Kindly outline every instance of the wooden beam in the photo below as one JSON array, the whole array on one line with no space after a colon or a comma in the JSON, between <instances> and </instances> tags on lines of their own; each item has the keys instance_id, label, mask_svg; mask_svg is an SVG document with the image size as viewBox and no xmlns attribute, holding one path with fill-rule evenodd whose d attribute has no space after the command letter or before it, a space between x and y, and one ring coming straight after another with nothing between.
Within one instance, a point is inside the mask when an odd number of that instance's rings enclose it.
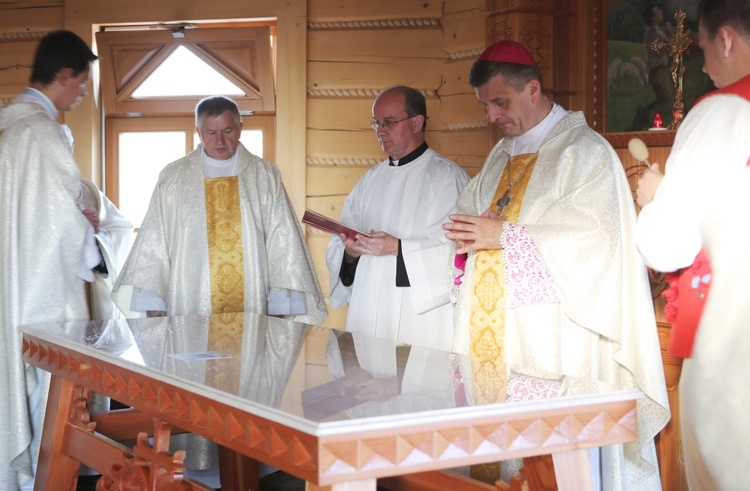
<instances>
[{"instance_id":1,"label":"wooden beam","mask_svg":"<svg viewBox=\"0 0 750 491\"><path fill-rule=\"evenodd\" d=\"M386 158L378 142L375 134L372 130L348 131L307 130L308 151L307 156L312 159L317 158L332 159L336 158L345 159L359 158L370 159L375 162L379 162Z\"/></svg>"},{"instance_id":2,"label":"wooden beam","mask_svg":"<svg viewBox=\"0 0 750 491\"><path fill-rule=\"evenodd\" d=\"M305 15L279 17L277 27L276 126L276 162L279 167L286 190L298 216L301 217L304 211L306 151L305 127L306 123L306 69L307 31Z\"/></svg>"},{"instance_id":3,"label":"wooden beam","mask_svg":"<svg viewBox=\"0 0 750 491\"><path fill-rule=\"evenodd\" d=\"M59 0L59 5L33 6L36 2L16 1L9 4L5 2L0 3L0 33L9 35L0 37L0 39L15 37L39 37L33 33L43 33L48 31L62 28L64 20L63 2Z\"/></svg>"},{"instance_id":4,"label":"wooden beam","mask_svg":"<svg viewBox=\"0 0 750 491\"><path fill-rule=\"evenodd\" d=\"M354 60L370 63L399 63L432 64L439 60L446 60L449 56L442 47L442 30L439 26L434 28L374 30L370 29L342 30L328 30L310 31L308 35L308 61L332 61L349 62Z\"/></svg>"},{"instance_id":5,"label":"wooden beam","mask_svg":"<svg viewBox=\"0 0 750 491\"><path fill-rule=\"evenodd\" d=\"M440 20L443 27L443 46L445 50L452 53L462 51L481 49L485 47L485 33L486 15L484 7L472 11L449 14L447 14Z\"/></svg>"},{"instance_id":6,"label":"wooden beam","mask_svg":"<svg viewBox=\"0 0 750 491\"><path fill-rule=\"evenodd\" d=\"M435 1L429 2L406 2L402 0L380 0L376 2L364 2L360 0L319 0L309 2L309 17L312 22L325 21L357 21L395 19L438 18L442 15L442 2Z\"/></svg>"},{"instance_id":7,"label":"wooden beam","mask_svg":"<svg viewBox=\"0 0 750 491\"><path fill-rule=\"evenodd\" d=\"M282 2L275 0L254 0L250 2L238 2L234 0L214 0L210 2L175 0L131 0L124 2L117 0L65 0L66 22L89 23L89 24L167 22L213 20L235 20L256 18L291 17L306 16L306 2L301 0L289 0Z\"/></svg>"},{"instance_id":8,"label":"wooden beam","mask_svg":"<svg viewBox=\"0 0 750 491\"><path fill-rule=\"evenodd\" d=\"M430 89L435 90L440 86L442 65L438 63L421 65L416 71L411 63L363 63L353 60L342 62L312 61L308 63L308 91L320 91L330 89L365 89L376 90L399 84L405 84L418 89Z\"/></svg>"}]
</instances>

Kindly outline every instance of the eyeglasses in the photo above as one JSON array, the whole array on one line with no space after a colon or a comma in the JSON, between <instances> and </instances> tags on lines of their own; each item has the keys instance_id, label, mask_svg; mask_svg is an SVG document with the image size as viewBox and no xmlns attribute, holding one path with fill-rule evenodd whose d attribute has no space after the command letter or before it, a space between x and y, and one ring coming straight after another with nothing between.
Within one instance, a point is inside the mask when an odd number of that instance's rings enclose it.
<instances>
[{"instance_id":1,"label":"eyeglasses","mask_svg":"<svg viewBox=\"0 0 750 491\"><path fill-rule=\"evenodd\" d=\"M377 121L379 120L373 119L369 124L370 128L377 131L381 126L384 130L389 130L393 128L397 124L401 122L405 121L414 117L415 116L411 116L403 119L395 121L391 120Z\"/></svg>"}]
</instances>

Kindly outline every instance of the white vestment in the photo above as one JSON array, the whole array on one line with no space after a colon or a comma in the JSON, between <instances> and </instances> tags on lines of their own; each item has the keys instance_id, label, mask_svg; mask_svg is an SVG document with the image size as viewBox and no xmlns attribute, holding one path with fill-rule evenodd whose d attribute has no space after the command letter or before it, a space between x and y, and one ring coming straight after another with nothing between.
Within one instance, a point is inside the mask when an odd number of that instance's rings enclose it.
<instances>
[{"instance_id":1,"label":"white vestment","mask_svg":"<svg viewBox=\"0 0 750 491\"><path fill-rule=\"evenodd\" d=\"M95 238L104 263L106 267L106 274L94 270L94 280L90 285L89 297L90 319L97 320L116 319L121 315L119 310L111 299L111 291L120 269L126 260L133 231L133 226L98 188L93 182L81 179L80 194L77 201L80 209L93 209L97 211L100 222Z\"/></svg>"},{"instance_id":2,"label":"white vestment","mask_svg":"<svg viewBox=\"0 0 750 491\"><path fill-rule=\"evenodd\" d=\"M504 341L505 360L510 373L562 382L559 395L638 389L646 395L638 404L638 442L602 448L602 489L661 489L653 439L670 418L660 350L646 270L634 245L635 212L630 189L620 162L611 146L587 126L582 113L569 113L552 127L538 149L538 157L523 198L517 224L506 223L501 241L506 245L511 233L523 239L514 249L503 253L508 301L504 307L505 334ZM493 149L482 169L458 198L459 213L479 215L489 208L515 144L513 138L503 138ZM456 333L454 352L470 354L470 322L473 276L476 254L469 255L456 309ZM468 398L473 399L470 366L462 368ZM551 279L552 288L546 288L544 282Z\"/></svg>"},{"instance_id":3,"label":"white vestment","mask_svg":"<svg viewBox=\"0 0 750 491\"><path fill-rule=\"evenodd\" d=\"M150 205L130 254L113 290L113 296L119 307L130 317L139 316L130 310L130 298L133 288L146 290L164 299L170 316L189 314L212 314L204 178L200 147L185 157L168 165L162 170L152 196ZM295 316L295 320L312 324L320 324L328 314L300 224L284 189L278 168L273 164L251 154L240 144L237 149L244 266L244 311L266 314L269 289L276 288L305 292L307 314Z\"/></svg>"},{"instance_id":4,"label":"white vestment","mask_svg":"<svg viewBox=\"0 0 750 491\"><path fill-rule=\"evenodd\" d=\"M22 338L19 326L23 324L88 319L84 282L79 276L86 247L85 243L91 226L76 204L80 191L80 173L61 128L39 104L18 102L0 109L0 226L2 266L0 270L0 310L2 317L2 364L0 370L0 433L3 443L0 453L0 482L7 489L15 489L32 476L31 464L40 435L32 426L30 411L27 395L49 379L22 362Z\"/></svg>"},{"instance_id":5,"label":"white vestment","mask_svg":"<svg viewBox=\"0 0 750 491\"><path fill-rule=\"evenodd\" d=\"M747 100L731 95L714 95L696 105L684 119L676 135L672 149L663 170L665 174L651 202L642 209L638 217L636 238L638 249L648 265L658 271L669 272L691 265L701 248L700 224L708 206L722 191L728 180L747 164L748 150L750 146L750 104Z\"/></svg>"},{"instance_id":6,"label":"white vestment","mask_svg":"<svg viewBox=\"0 0 750 491\"><path fill-rule=\"evenodd\" d=\"M716 190L719 194L707 204L701 229L703 239L710 257L712 276L710 291L697 333L691 358L684 360L680 382L681 435L685 461L685 470L690 489L731 491L747 488L747 465L750 460L750 421L747 416L750 399L747 382L750 371L750 336L748 326L750 315L750 258L750 228L744 225L750 215L750 170L736 165L733 172L723 174L730 179ZM743 145L748 140L733 140L731 144ZM746 162L750 155L750 150L745 156Z\"/></svg>"},{"instance_id":7,"label":"white vestment","mask_svg":"<svg viewBox=\"0 0 750 491\"><path fill-rule=\"evenodd\" d=\"M651 202L643 208L638 218L638 247L647 262L659 271L672 271L690 265L703 245L708 249L712 273L709 294L696 336L691 358L684 359L680 382L680 413L686 476L691 489L709 489L734 490L747 488L747 464L750 460L750 425L746 416L750 398L745 387L750 369L750 337L748 333L750 279L750 229L745 224L750 214L750 101L736 94L713 94L694 106L681 124L665 167L665 174ZM750 84L749 76L732 87Z\"/></svg>"},{"instance_id":8,"label":"white vestment","mask_svg":"<svg viewBox=\"0 0 750 491\"><path fill-rule=\"evenodd\" d=\"M470 179L461 167L429 148L411 163L400 166L390 166L388 160L380 163L363 176L346 199L340 222L363 232L382 231L400 239L410 287L396 287L396 256L363 255L359 259L353 284L347 287L341 282L339 275L345 248L339 236L333 236L327 250L327 262L330 278L332 307L336 308L350 302L345 329L372 336L448 350L453 336L452 309L449 299L451 249L441 227L455 208L456 197Z\"/></svg>"}]
</instances>

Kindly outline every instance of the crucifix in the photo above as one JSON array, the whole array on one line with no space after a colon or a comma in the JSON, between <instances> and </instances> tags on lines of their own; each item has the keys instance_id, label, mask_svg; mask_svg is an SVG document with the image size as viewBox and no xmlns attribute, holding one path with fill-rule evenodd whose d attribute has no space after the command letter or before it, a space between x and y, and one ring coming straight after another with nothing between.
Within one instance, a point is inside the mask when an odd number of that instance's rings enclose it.
<instances>
[{"instance_id":1,"label":"crucifix","mask_svg":"<svg viewBox=\"0 0 750 491\"><path fill-rule=\"evenodd\" d=\"M675 97L673 107L673 118L667 129L677 129L682 121L684 114L683 85L682 85L685 68L683 56L695 42L689 29L685 31L684 26L686 15L685 10L679 9L675 12L676 29L666 42L658 39L653 42L650 47L653 51L660 52L666 49L671 59L671 71L675 92Z\"/></svg>"}]
</instances>

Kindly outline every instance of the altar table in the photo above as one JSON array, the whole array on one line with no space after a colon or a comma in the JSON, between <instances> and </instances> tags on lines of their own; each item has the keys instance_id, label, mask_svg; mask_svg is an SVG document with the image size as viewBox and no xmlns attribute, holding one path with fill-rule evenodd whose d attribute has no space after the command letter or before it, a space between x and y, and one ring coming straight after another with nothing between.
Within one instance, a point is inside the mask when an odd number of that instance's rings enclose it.
<instances>
[{"instance_id":1,"label":"altar table","mask_svg":"<svg viewBox=\"0 0 750 491\"><path fill-rule=\"evenodd\" d=\"M148 483L149 489L206 489L183 478L183 453L168 454L168 436L177 429L205 436L221 446L280 469L308 482L308 489L376 490L376 479L552 453L559 490L591 490L587 448L636 440L636 401L643 395L637 391L558 398L530 402L458 407L453 368L460 360L457 355L417 346L398 346L391 341L310 326L279 318L247 313L30 325L22 327L24 361L53 373L35 489L74 489L80 462L102 473L109 490L125 483ZM93 416L87 408L90 392L101 393L134 409ZM145 421L152 421L151 441L142 433L133 449L117 443Z\"/></svg>"}]
</instances>

